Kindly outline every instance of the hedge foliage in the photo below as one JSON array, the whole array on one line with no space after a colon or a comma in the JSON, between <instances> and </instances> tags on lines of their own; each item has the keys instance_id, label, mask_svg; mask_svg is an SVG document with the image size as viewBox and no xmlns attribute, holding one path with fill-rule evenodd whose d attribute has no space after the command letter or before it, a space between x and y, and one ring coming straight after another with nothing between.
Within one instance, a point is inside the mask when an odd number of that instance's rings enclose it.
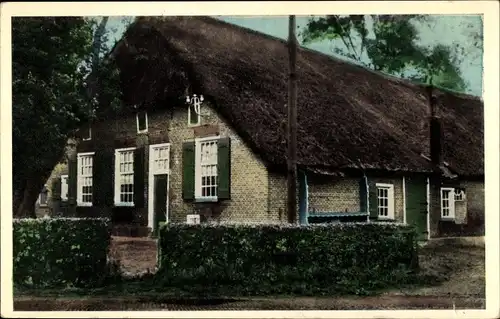
<instances>
[{"instance_id":1,"label":"hedge foliage","mask_svg":"<svg viewBox=\"0 0 500 319\"><path fill-rule=\"evenodd\" d=\"M261 225L209 225L167 224L160 229L159 248L159 270L156 277L165 286L199 287L200 291L224 286L239 287L242 294L281 294L285 293L308 294L363 294L374 289L384 288L392 284L403 283L418 267L417 243L415 230L409 226L385 223L341 223L339 224L319 224L307 226Z\"/></svg>"},{"instance_id":2,"label":"hedge foliage","mask_svg":"<svg viewBox=\"0 0 500 319\"><path fill-rule=\"evenodd\" d=\"M13 221L13 280L16 285L36 287L57 287L61 286L88 287L93 287L102 283L107 273L107 255L111 239L111 230L109 220L94 218L41 218L39 219L18 219Z\"/></svg>"}]
</instances>

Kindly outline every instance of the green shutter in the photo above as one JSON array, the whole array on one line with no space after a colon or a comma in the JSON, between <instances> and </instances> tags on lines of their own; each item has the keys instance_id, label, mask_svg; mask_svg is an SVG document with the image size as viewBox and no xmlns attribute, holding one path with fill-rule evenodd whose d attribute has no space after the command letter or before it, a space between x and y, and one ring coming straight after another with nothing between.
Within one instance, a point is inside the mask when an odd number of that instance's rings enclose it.
<instances>
[{"instance_id":1,"label":"green shutter","mask_svg":"<svg viewBox=\"0 0 500 319\"><path fill-rule=\"evenodd\" d=\"M231 177L230 146L230 138L221 138L218 143L218 195L217 193L218 199L230 199L230 183Z\"/></svg>"},{"instance_id":2,"label":"green shutter","mask_svg":"<svg viewBox=\"0 0 500 319\"><path fill-rule=\"evenodd\" d=\"M134 150L134 206L137 208L143 208L144 204L145 176L145 167L144 163L145 159L145 150L143 146Z\"/></svg>"},{"instance_id":3,"label":"green shutter","mask_svg":"<svg viewBox=\"0 0 500 319\"><path fill-rule=\"evenodd\" d=\"M378 208L377 189L375 185L376 184L371 184L369 190L369 202L370 218L373 219L377 219L378 217Z\"/></svg>"},{"instance_id":4,"label":"green shutter","mask_svg":"<svg viewBox=\"0 0 500 319\"><path fill-rule=\"evenodd\" d=\"M359 196L360 208L360 212L367 212L367 195L366 182L365 177L361 177L359 181Z\"/></svg>"},{"instance_id":5,"label":"green shutter","mask_svg":"<svg viewBox=\"0 0 500 319\"><path fill-rule=\"evenodd\" d=\"M195 142L184 142L183 145L183 158L182 162L183 172L183 199L190 200L194 199L195 183Z\"/></svg>"}]
</instances>

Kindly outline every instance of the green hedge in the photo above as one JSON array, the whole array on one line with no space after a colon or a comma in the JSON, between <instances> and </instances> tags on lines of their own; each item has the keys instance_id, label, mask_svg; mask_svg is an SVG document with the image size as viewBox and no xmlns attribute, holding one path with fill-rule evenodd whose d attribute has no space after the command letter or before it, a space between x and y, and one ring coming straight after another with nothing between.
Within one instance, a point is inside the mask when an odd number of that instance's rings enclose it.
<instances>
[{"instance_id":1,"label":"green hedge","mask_svg":"<svg viewBox=\"0 0 500 319\"><path fill-rule=\"evenodd\" d=\"M309 226L257 225L206 225L167 224L160 229L159 248L159 269L156 279L166 286L199 287L201 292L220 287L239 287L241 293L256 294L271 294L294 293L302 294L335 293L343 294L347 293L362 294L373 289L379 289L408 280L408 275L418 268L416 232L409 226L385 223L343 223L339 224L318 224Z\"/></svg>"},{"instance_id":2,"label":"green hedge","mask_svg":"<svg viewBox=\"0 0 500 319\"><path fill-rule=\"evenodd\" d=\"M105 219L89 218L80 219L76 218L41 218L39 219L18 219L13 221L13 280L16 285L39 287L57 287L61 286L90 287L100 285L107 274L107 255L111 239L111 230L109 220Z\"/></svg>"}]
</instances>

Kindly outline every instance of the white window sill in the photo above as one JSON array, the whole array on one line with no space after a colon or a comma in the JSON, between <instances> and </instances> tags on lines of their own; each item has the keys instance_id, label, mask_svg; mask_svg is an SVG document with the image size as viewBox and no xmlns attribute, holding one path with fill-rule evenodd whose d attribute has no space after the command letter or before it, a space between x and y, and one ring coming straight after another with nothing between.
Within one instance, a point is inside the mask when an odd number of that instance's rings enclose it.
<instances>
[{"instance_id":1,"label":"white window sill","mask_svg":"<svg viewBox=\"0 0 500 319\"><path fill-rule=\"evenodd\" d=\"M389 221L394 221L395 219L394 217L380 216L378 216L378 220Z\"/></svg>"},{"instance_id":2,"label":"white window sill","mask_svg":"<svg viewBox=\"0 0 500 319\"><path fill-rule=\"evenodd\" d=\"M144 134L148 133L148 130L146 129L147 130L137 131L137 134Z\"/></svg>"},{"instance_id":3,"label":"white window sill","mask_svg":"<svg viewBox=\"0 0 500 319\"><path fill-rule=\"evenodd\" d=\"M48 205L46 204L39 204L39 207L48 207Z\"/></svg>"},{"instance_id":4,"label":"white window sill","mask_svg":"<svg viewBox=\"0 0 500 319\"><path fill-rule=\"evenodd\" d=\"M81 203L77 203L77 206L82 207L91 207L92 205L92 203L83 203L79 202Z\"/></svg>"},{"instance_id":5,"label":"white window sill","mask_svg":"<svg viewBox=\"0 0 500 319\"><path fill-rule=\"evenodd\" d=\"M199 198L195 198L195 202L197 203L210 202L217 202L218 200L218 198L216 197L197 197Z\"/></svg>"},{"instance_id":6,"label":"white window sill","mask_svg":"<svg viewBox=\"0 0 500 319\"><path fill-rule=\"evenodd\" d=\"M117 207L133 207L135 206L134 203L115 203L114 206Z\"/></svg>"},{"instance_id":7,"label":"white window sill","mask_svg":"<svg viewBox=\"0 0 500 319\"><path fill-rule=\"evenodd\" d=\"M90 138L83 138L82 141L89 141L92 139Z\"/></svg>"},{"instance_id":8,"label":"white window sill","mask_svg":"<svg viewBox=\"0 0 500 319\"><path fill-rule=\"evenodd\" d=\"M453 216L445 216L447 217L441 216L440 220L441 219L443 221L455 221L455 217Z\"/></svg>"}]
</instances>

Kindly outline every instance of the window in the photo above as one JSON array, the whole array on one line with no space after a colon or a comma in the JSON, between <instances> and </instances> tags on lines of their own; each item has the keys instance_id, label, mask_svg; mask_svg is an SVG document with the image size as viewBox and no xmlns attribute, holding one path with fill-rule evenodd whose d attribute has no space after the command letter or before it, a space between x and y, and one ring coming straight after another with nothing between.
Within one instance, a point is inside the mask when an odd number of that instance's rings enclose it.
<instances>
[{"instance_id":1,"label":"window","mask_svg":"<svg viewBox=\"0 0 500 319\"><path fill-rule=\"evenodd\" d=\"M46 185L45 185L42 190L40 194L39 195L39 199L38 199L40 206L47 206L48 195L48 191Z\"/></svg>"},{"instance_id":2,"label":"window","mask_svg":"<svg viewBox=\"0 0 500 319\"><path fill-rule=\"evenodd\" d=\"M377 198L378 218L383 219L394 219L394 186L391 184L380 184L376 183L377 193Z\"/></svg>"},{"instance_id":3,"label":"window","mask_svg":"<svg viewBox=\"0 0 500 319\"><path fill-rule=\"evenodd\" d=\"M86 125L82 130L82 140L85 141L91 140L91 125Z\"/></svg>"},{"instance_id":4,"label":"window","mask_svg":"<svg viewBox=\"0 0 500 319\"><path fill-rule=\"evenodd\" d=\"M169 162L170 152L170 144L161 144L159 145L151 145L150 150L150 168L149 170L155 174L170 174L170 166Z\"/></svg>"},{"instance_id":5,"label":"window","mask_svg":"<svg viewBox=\"0 0 500 319\"><path fill-rule=\"evenodd\" d=\"M455 189L454 197L455 201L464 201L465 199L465 191L462 189Z\"/></svg>"},{"instance_id":6,"label":"window","mask_svg":"<svg viewBox=\"0 0 500 319\"><path fill-rule=\"evenodd\" d=\"M77 202L78 206L92 206L93 180L93 158L94 152L90 153L79 153L77 156Z\"/></svg>"},{"instance_id":7,"label":"window","mask_svg":"<svg viewBox=\"0 0 500 319\"><path fill-rule=\"evenodd\" d=\"M63 201L67 201L68 199L68 175L61 175L61 200Z\"/></svg>"},{"instance_id":8,"label":"window","mask_svg":"<svg viewBox=\"0 0 500 319\"><path fill-rule=\"evenodd\" d=\"M196 141L196 147L195 186L195 199L212 200L217 200L218 170L218 139L210 138L204 138Z\"/></svg>"},{"instance_id":9,"label":"window","mask_svg":"<svg viewBox=\"0 0 500 319\"><path fill-rule=\"evenodd\" d=\"M138 133L144 133L148 131L148 121L147 112L143 111L141 112L139 112L136 114L137 130Z\"/></svg>"},{"instance_id":10,"label":"window","mask_svg":"<svg viewBox=\"0 0 500 319\"><path fill-rule=\"evenodd\" d=\"M193 103L191 103L188 108L188 125L193 126L199 125L200 123L200 118L199 114L196 113L195 108Z\"/></svg>"},{"instance_id":11,"label":"window","mask_svg":"<svg viewBox=\"0 0 500 319\"><path fill-rule=\"evenodd\" d=\"M454 189L452 188L441 188L441 217L444 218L454 218L455 212L454 193Z\"/></svg>"},{"instance_id":12,"label":"window","mask_svg":"<svg viewBox=\"0 0 500 319\"><path fill-rule=\"evenodd\" d=\"M115 152L115 206L134 206L134 154L135 148L116 149Z\"/></svg>"}]
</instances>

